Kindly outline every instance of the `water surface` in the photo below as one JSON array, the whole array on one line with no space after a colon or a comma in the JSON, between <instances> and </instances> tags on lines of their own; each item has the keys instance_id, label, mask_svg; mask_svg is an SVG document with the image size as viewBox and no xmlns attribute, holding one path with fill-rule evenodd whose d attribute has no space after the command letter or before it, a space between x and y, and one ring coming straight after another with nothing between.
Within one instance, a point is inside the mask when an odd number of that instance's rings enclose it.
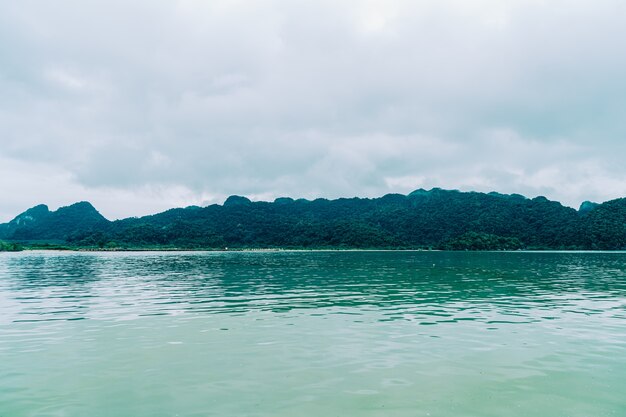
<instances>
[{"instance_id":1,"label":"water surface","mask_svg":"<svg viewBox=\"0 0 626 417\"><path fill-rule=\"evenodd\" d=\"M626 416L626 253L299 252L139 253L80 253L28 252L0 254L0 417L44 416L199 416L499 416Z\"/></svg>"}]
</instances>

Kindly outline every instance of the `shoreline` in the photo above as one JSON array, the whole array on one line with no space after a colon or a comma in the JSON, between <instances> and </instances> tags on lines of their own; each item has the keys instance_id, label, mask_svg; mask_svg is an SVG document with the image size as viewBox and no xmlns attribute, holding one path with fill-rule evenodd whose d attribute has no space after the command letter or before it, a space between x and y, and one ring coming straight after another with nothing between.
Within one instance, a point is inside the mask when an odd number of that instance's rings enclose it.
<instances>
[{"instance_id":1,"label":"shoreline","mask_svg":"<svg viewBox=\"0 0 626 417\"><path fill-rule=\"evenodd\" d=\"M23 250L17 251L5 251L0 253L50 252L98 253L256 253L321 252L438 252L461 253L569 253L573 254L580 253L626 253L626 250L576 250L554 249L532 249L510 250L453 250L431 249L389 249L329 248L302 249L294 248L256 248L234 249L195 249L173 248L153 249L145 248L123 249L69 248L24 248Z\"/></svg>"}]
</instances>

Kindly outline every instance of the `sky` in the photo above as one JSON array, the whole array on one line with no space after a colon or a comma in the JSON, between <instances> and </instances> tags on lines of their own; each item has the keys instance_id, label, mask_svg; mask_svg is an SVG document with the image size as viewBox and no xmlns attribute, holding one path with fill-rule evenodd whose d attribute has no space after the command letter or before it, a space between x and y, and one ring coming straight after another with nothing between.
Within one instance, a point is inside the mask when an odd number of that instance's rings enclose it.
<instances>
[{"instance_id":1,"label":"sky","mask_svg":"<svg viewBox=\"0 0 626 417\"><path fill-rule=\"evenodd\" d=\"M576 208L584 199L599 202L626 196L626 3L622 0L406 0L227 1L217 0L154 1L24 0L0 2L0 223L35 205L45 203L53 209L87 199L109 219L151 214L173 207L219 203L232 194L267 201L283 195L298 198L374 197L432 187L545 196Z\"/></svg>"}]
</instances>

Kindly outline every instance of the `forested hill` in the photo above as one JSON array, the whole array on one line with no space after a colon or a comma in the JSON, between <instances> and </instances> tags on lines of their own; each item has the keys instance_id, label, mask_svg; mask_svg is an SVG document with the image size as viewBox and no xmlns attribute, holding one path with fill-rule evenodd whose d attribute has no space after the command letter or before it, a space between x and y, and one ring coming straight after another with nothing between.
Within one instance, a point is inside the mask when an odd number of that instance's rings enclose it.
<instances>
[{"instance_id":1,"label":"forested hill","mask_svg":"<svg viewBox=\"0 0 626 417\"><path fill-rule=\"evenodd\" d=\"M173 209L155 215L110 222L102 217L91 204L83 202L51 212L43 204L30 209L8 223L0 225L0 240L23 243L46 242L79 247L110 248L203 248L210 249L237 248L415 248L468 249L626 249L626 198L599 204L585 202L578 211L542 197L530 199L517 195L420 189L407 195L391 194L372 199L367 198L299 200L280 198L272 202L252 202L245 197L232 196L222 205Z\"/></svg>"}]
</instances>

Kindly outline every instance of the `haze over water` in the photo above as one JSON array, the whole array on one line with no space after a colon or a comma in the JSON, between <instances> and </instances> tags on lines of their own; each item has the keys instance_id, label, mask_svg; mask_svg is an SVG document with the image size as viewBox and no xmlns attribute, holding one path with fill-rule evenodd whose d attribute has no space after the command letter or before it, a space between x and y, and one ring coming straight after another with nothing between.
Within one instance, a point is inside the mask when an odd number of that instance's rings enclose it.
<instances>
[{"instance_id":1,"label":"haze over water","mask_svg":"<svg viewBox=\"0 0 626 417\"><path fill-rule=\"evenodd\" d=\"M0 253L0 417L45 416L197 416L526 416L626 416L626 253L318 252L114 253Z\"/></svg>"}]
</instances>

